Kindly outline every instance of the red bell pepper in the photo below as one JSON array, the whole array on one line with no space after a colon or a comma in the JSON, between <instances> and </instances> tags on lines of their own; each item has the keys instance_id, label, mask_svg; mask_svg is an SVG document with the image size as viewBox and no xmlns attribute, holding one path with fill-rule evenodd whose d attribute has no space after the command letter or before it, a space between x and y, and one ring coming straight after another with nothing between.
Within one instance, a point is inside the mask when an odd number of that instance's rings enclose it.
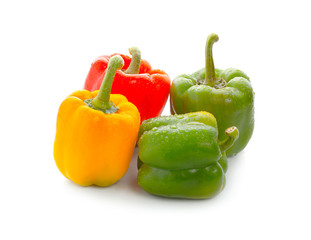
<instances>
[{"instance_id":1,"label":"red bell pepper","mask_svg":"<svg viewBox=\"0 0 311 240\"><path fill-rule=\"evenodd\" d=\"M152 69L150 64L145 60L141 59L141 55L139 49L135 47L129 49L132 57L121 54L113 54L109 56L102 56L97 58L92 64L85 82L84 88L90 91L98 90L100 87L108 65L109 59L115 55L120 55L123 59L125 64L122 70L117 70L113 83L111 93L114 94L121 94L123 95L138 108L141 116L141 121L159 116L162 112L166 103L169 94L170 86L170 78L164 71Z\"/></svg>"}]
</instances>

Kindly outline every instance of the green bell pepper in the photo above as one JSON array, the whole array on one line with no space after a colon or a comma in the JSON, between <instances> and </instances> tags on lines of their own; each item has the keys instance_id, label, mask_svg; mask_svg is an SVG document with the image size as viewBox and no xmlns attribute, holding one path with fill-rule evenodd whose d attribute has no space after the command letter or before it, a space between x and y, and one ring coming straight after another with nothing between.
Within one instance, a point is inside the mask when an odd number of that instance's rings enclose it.
<instances>
[{"instance_id":1,"label":"green bell pepper","mask_svg":"<svg viewBox=\"0 0 311 240\"><path fill-rule=\"evenodd\" d=\"M168 197L199 199L213 197L222 190L225 184L225 172L227 165L226 150L230 148L238 138L239 132L236 127L231 127L226 130L226 138L222 141L218 141L217 123L215 117L211 114L207 112L198 112L180 115L164 116L155 118L144 121L140 128L138 145L139 147L139 156L137 164L138 168L138 184L146 191L152 194Z\"/></svg>"},{"instance_id":2,"label":"green bell pepper","mask_svg":"<svg viewBox=\"0 0 311 240\"><path fill-rule=\"evenodd\" d=\"M254 93L248 76L242 71L232 68L224 70L215 69L212 54L212 45L219 40L217 34L212 34L207 38L206 49L206 67L190 75L184 74L179 76L173 80L170 91L171 114L177 114L201 111L206 111L211 113L216 117L219 131L219 140L225 139L225 129L231 126L236 126L239 130L239 138L235 144L227 152L228 155L234 155L243 150L249 141L252 135L254 127Z\"/></svg>"}]
</instances>

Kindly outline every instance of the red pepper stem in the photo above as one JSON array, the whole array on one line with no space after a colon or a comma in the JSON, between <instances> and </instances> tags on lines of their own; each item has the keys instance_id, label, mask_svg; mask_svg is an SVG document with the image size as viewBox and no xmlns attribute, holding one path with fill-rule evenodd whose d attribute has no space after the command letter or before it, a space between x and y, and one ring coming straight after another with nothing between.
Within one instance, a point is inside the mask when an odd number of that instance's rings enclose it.
<instances>
[{"instance_id":1,"label":"red pepper stem","mask_svg":"<svg viewBox=\"0 0 311 240\"><path fill-rule=\"evenodd\" d=\"M113 106L113 105L109 100L113 81L117 70L121 70L124 65L124 61L122 57L118 55L114 55L116 56L111 57L108 63L108 66L103 80L101 86L97 95L91 102L96 109L101 110L108 113L111 111L109 111Z\"/></svg>"},{"instance_id":2,"label":"red pepper stem","mask_svg":"<svg viewBox=\"0 0 311 240\"><path fill-rule=\"evenodd\" d=\"M215 74L215 69L213 60L212 51L213 44L219 40L219 38L217 34L213 33L208 36L206 43L205 55L206 61L205 74L206 72L204 84L211 86L214 86L215 84L216 77Z\"/></svg>"},{"instance_id":3,"label":"red pepper stem","mask_svg":"<svg viewBox=\"0 0 311 240\"><path fill-rule=\"evenodd\" d=\"M138 74L140 69L141 59L141 54L140 50L136 47L132 47L128 49L130 50L129 51L132 56L132 58L131 62L129 66L125 72L127 74Z\"/></svg>"},{"instance_id":4,"label":"red pepper stem","mask_svg":"<svg viewBox=\"0 0 311 240\"><path fill-rule=\"evenodd\" d=\"M228 127L225 131L226 136L227 135L226 139L222 140L224 141L219 142L219 147L220 145L221 152L224 152L228 150L234 143L238 138L239 137L239 133L238 129L234 126L229 128Z\"/></svg>"}]
</instances>

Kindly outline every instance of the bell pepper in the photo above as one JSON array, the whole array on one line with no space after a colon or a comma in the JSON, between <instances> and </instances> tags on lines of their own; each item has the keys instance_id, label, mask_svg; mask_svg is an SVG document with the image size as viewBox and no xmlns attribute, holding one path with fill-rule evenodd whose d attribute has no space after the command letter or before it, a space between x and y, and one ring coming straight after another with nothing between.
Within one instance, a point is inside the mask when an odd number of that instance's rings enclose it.
<instances>
[{"instance_id":1,"label":"bell pepper","mask_svg":"<svg viewBox=\"0 0 311 240\"><path fill-rule=\"evenodd\" d=\"M153 70L148 62L142 59L140 50L135 47L128 49L133 57L134 58L121 54L120 55L125 63L123 69L116 72L116 73L111 92L123 95L138 108L141 117L141 121L151 118L159 116L162 112L166 103L169 94L170 84L170 78L164 71L158 70ZM106 71L109 59L116 54L108 56L102 56L95 59L86 78L84 88L90 91L94 91L100 87L104 75Z\"/></svg>"},{"instance_id":2,"label":"bell pepper","mask_svg":"<svg viewBox=\"0 0 311 240\"><path fill-rule=\"evenodd\" d=\"M243 72L233 68L229 68L225 70L215 69L212 54L212 45L219 40L217 34L212 34L207 38L206 49L206 67L190 75L185 74L181 75L174 79L170 91L171 114L177 114L200 111L206 111L211 113L216 117L219 131L219 139L222 140L226 138L225 129L231 126L236 126L239 130L240 135L237 141L227 152L228 155L234 155L243 150L251 138L254 127L254 93L248 76Z\"/></svg>"},{"instance_id":3,"label":"bell pepper","mask_svg":"<svg viewBox=\"0 0 311 240\"><path fill-rule=\"evenodd\" d=\"M140 128L138 146L139 146L138 173L138 183L143 189L149 193L166 197L198 199L210 198L218 194L223 188L225 184L225 175L224 170L227 166L225 153L227 149L231 147L237 139L239 135L239 130L235 127L228 128L225 133L227 138L222 141L218 141L217 123L215 118L212 114L205 112L197 112L188 114L159 117L147 120L142 123Z\"/></svg>"},{"instance_id":4,"label":"bell pepper","mask_svg":"<svg viewBox=\"0 0 311 240\"><path fill-rule=\"evenodd\" d=\"M62 174L69 179L82 186L96 185L101 186L108 186L118 181L126 172L129 166L137 139L140 123L140 117L138 109L122 95L118 94L110 94L111 87L116 70L121 68L124 64L123 59L119 56L115 56L110 58L107 70L103 81L99 91L90 92L86 90L76 91L64 100L60 106L57 118L57 128L54 146L54 156L56 164Z\"/></svg>"}]
</instances>

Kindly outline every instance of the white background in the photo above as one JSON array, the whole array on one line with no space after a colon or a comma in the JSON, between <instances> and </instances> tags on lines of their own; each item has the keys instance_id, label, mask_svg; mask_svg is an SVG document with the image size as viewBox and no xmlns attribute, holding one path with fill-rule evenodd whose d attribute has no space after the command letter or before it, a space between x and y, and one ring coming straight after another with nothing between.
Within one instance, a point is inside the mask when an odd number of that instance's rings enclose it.
<instances>
[{"instance_id":1,"label":"white background","mask_svg":"<svg viewBox=\"0 0 311 240\"><path fill-rule=\"evenodd\" d=\"M0 239L9 239L311 239L310 179L311 158L310 153L310 101L311 89L310 68L311 44L310 25L311 21L309 1L152 1L44 1L0 1L0 79L1 83L0 154L0 180L1 184L0 213ZM221 39L214 46L214 61L218 68L236 67L244 71L250 76L256 96L255 101L255 115L256 123L253 137L244 151L230 160L227 175L227 185L222 193L210 200L178 200L155 197L144 192L136 183L136 166L137 148L134 153L132 163L125 177L116 184L108 188L90 187L81 187L64 178L58 170L53 160L53 145L56 127L56 118L59 105L72 91L82 88L91 63L96 56L118 52L128 54L127 49L134 45L141 49L143 58L147 59L153 67L165 70L172 79L182 73L191 73L204 66L204 52L206 36L214 31ZM169 114L167 104L164 114Z\"/></svg>"}]
</instances>

